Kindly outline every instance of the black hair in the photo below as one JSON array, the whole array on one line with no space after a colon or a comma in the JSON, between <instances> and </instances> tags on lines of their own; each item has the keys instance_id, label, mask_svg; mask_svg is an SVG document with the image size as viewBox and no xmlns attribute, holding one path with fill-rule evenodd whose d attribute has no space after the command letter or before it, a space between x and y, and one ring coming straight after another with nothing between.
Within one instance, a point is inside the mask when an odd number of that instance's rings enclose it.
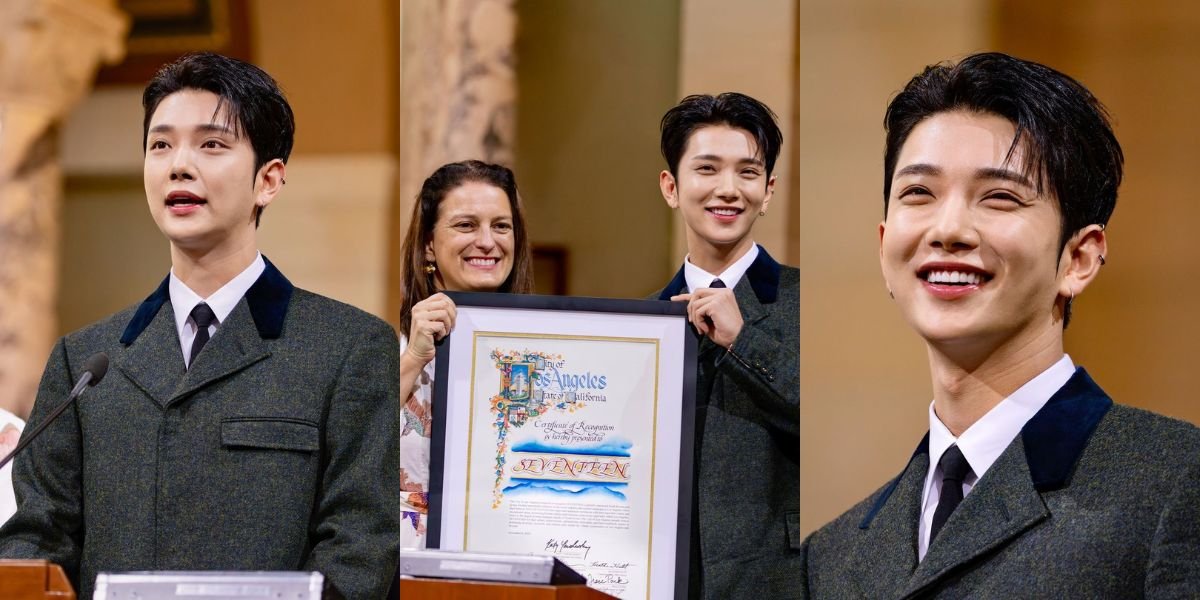
<instances>
[{"instance_id":1,"label":"black hair","mask_svg":"<svg viewBox=\"0 0 1200 600\"><path fill-rule=\"evenodd\" d=\"M660 123L661 135L660 149L671 174L677 176L677 169L691 135L699 128L714 125L727 125L733 128L745 130L753 136L766 167L768 179L772 172L782 146L783 138L775 113L763 103L749 96L735 92L727 92L717 95L689 95L665 113Z\"/></svg>"},{"instance_id":2,"label":"black hair","mask_svg":"<svg viewBox=\"0 0 1200 600\"><path fill-rule=\"evenodd\" d=\"M886 142L884 160L884 212L886 216L894 172L900 151L914 127L931 116L949 111L962 110L999 116L1013 123L1017 133L1008 152L1010 159L1020 143L1025 155L1024 174L1034 181L1039 193L1052 192L1057 199L1062 220L1059 253L1074 234L1091 224L1106 225L1114 209L1123 170L1123 152L1113 132L1107 110L1081 83L1049 67L1000 53L981 53L968 56L956 64L943 63L929 66L911 80L890 103L885 114Z\"/></svg>"},{"instance_id":3,"label":"black hair","mask_svg":"<svg viewBox=\"0 0 1200 600\"><path fill-rule=\"evenodd\" d=\"M162 67L149 82L143 93L144 120L143 129L143 152L145 152L150 121L160 102L169 95L188 89L212 92L220 98L214 118L224 110L227 125L238 135L247 135L255 155L254 174L269 161L278 159L286 164L293 145L295 125L292 109L274 79L259 67L243 61L207 52L186 55ZM255 214L256 227L261 216L262 207L257 207Z\"/></svg>"}]
</instances>

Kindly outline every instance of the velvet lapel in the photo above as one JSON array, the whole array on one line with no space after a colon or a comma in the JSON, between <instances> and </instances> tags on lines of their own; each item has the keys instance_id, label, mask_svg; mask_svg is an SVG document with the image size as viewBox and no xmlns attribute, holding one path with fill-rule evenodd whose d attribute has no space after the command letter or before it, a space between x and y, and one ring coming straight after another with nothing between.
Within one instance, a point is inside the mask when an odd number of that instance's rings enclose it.
<instances>
[{"instance_id":1,"label":"velvet lapel","mask_svg":"<svg viewBox=\"0 0 1200 600\"><path fill-rule=\"evenodd\" d=\"M859 526L861 533L857 538L854 554L857 558L855 568L856 580L865 598L882 598L895 597L907 584L917 566L917 533L923 484L929 463L927 441L922 441L903 473L886 488Z\"/></svg>"},{"instance_id":2,"label":"velvet lapel","mask_svg":"<svg viewBox=\"0 0 1200 600\"><path fill-rule=\"evenodd\" d=\"M672 296L682 293L686 290L686 281L683 267L681 267L667 286L663 289L658 298L660 300L669 301Z\"/></svg>"},{"instance_id":3,"label":"velvet lapel","mask_svg":"<svg viewBox=\"0 0 1200 600\"><path fill-rule=\"evenodd\" d=\"M185 371L169 295L169 277L140 305L124 331L120 342L129 349L119 367L135 384L163 406L269 356L265 339L276 339L281 336L294 287L271 262L264 257L265 269L215 334L190 370Z\"/></svg>"},{"instance_id":4,"label":"velvet lapel","mask_svg":"<svg viewBox=\"0 0 1200 600\"><path fill-rule=\"evenodd\" d=\"M949 518L913 575L902 597L907 598L916 596L958 567L962 566L1009 541L1047 517L1049 513L1031 478L1022 442L1019 436L1002 454Z\"/></svg>"},{"instance_id":5,"label":"velvet lapel","mask_svg":"<svg viewBox=\"0 0 1200 600\"><path fill-rule=\"evenodd\" d=\"M174 321L173 310L169 302L156 302L153 294L136 314L126 331L126 336L130 336L130 330L136 327L137 331L127 343L128 347L117 368L139 388L161 406L165 406L173 390L185 371L181 347ZM153 313L146 308L153 305Z\"/></svg>"},{"instance_id":6,"label":"velvet lapel","mask_svg":"<svg viewBox=\"0 0 1200 600\"><path fill-rule=\"evenodd\" d=\"M247 300L243 298L222 325L218 326L216 332L171 394L167 406L215 381L233 374L269 356L270 352L255 326Z\"/></svg>"}]
</instances>

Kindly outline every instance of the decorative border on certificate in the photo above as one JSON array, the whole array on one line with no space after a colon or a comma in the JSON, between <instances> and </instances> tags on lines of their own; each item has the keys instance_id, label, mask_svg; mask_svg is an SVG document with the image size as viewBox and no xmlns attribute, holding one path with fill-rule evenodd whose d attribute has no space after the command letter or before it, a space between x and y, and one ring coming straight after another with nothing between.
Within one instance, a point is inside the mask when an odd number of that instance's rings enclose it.
<instances>
[{"instance_id":1,"label":"decorative border on certificate","mask_svg":"<svg viewBox=\"0 0 1200 600\"><path fill-rule=\"evenodd\" d=\"M439 347L435 374L427 546L433 548L482 552L553 555L586 576L591 586L623 599L686 598L689 567L696 339L687 326L683 304L649 301L458 293L450 295L458 306L455 330Z\"/></svg>"}]
</instances>

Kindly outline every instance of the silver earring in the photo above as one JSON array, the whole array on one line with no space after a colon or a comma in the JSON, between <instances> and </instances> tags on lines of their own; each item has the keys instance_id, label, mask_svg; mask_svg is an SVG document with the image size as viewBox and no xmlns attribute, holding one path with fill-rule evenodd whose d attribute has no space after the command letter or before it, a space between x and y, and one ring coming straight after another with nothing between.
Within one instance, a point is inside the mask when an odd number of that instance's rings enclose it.
<instances>
[{"instance_id":1,"label":"silver earring","mask_svg":"<svg viewBox=\"0 0 1200 600\"><path fill-rule=\"evenodd\" d=\"M1102 266L1106 265L1106 260L1104 255L1099 255L1099 261L1101 265Z\"/></svg>"},{"instance_id":2,"label":"silver earring","mask_svg":"<svg viewBox=\"0 0 1200 600\"><path fill-rule=\"evenodd\" d=\"M765 216L765 211L759 211L759 213L758 213L760 217L763 216Z\"/></svg>"}]
</instances>

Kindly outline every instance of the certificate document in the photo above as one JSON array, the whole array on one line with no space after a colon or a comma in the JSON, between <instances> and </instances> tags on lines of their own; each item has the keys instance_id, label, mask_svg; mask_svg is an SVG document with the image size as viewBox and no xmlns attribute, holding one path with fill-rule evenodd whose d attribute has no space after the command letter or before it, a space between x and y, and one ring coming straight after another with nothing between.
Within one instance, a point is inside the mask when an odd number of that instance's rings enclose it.
<instances>
[{"instance_id":1,"label":"certificate document","mask_svg":"<svg viewBox=\"0 0 1200 600\"><path fill-rule=\"evenodd\" d=\"M680 558L686 568L687 548L679 548L679 504L691 496L681 493L680 464L684 457L690 465L691 450L681 454L682 337L660 335L674 320L659 316L638 318L618 328L619 316L557 313L533 327L523 322L534 314L461 306L448 358L454 362L447 401L445 461L441 466L443 487L430 504L439 503L437 534L442 549L554 556L587 577L589 586L622 599L674 598Z\"/></svg>"}]
</instances>

